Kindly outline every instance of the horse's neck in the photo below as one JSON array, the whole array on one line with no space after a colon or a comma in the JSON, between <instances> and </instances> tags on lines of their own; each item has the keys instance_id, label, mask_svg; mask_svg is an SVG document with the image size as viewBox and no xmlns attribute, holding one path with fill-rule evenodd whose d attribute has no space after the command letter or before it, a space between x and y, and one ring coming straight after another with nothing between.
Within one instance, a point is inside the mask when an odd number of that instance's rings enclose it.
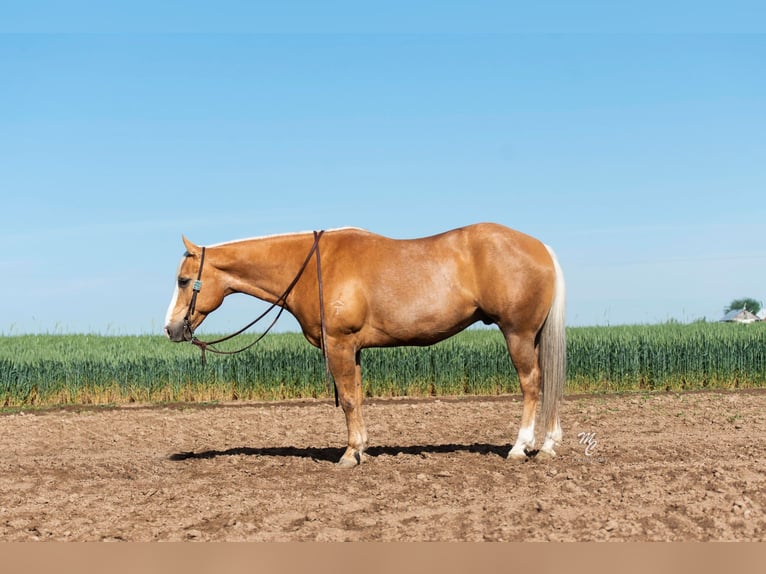
<instances>
[{"instance_id":1,"label":"horse's neck","mask_svg":"<svg viewBox=\"0 0 766 574\"><path fill-rule=\"evenodd\" d=\"M221 245L217 248L221 251L221 269L227 276L230 287L233 291L247 294L272 303L279 299L299 272L312 245L312 238L303 234L248 240Z\"/></svg>"}]
</instances>

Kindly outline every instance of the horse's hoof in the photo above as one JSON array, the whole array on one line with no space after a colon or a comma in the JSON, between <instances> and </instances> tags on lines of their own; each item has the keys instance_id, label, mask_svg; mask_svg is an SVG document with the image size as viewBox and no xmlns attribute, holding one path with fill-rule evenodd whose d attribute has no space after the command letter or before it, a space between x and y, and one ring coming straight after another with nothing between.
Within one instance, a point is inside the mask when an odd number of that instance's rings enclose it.
<instances>
[{"instance_id":1,"label":"horse's hoof","mask_svg":"<svg viewBox=\"0 0 766 574\"><path fill-rule=\"evenodd\" d=\"M542 460L549 460L555 458L556 454L553 449L540 449L537 454L535 458Z\"/></svg>"},{"instance_id":2,"label":"horse's hoof","mask_svg":"<svg viewBox=\"0 0 766 574\"><path fill-rule=\"evenodd\" d=\"M358 452L348 453L344 454L338 462L337 464L338 468L344 469L348 469L353 468L361 464L362 460L362 455Z\"/></svg>"},{"instance_id":3,"label":"horse's hoof","mask_svg":"<svg viewBox=\"0 0 766 574\"><path fill-rule=\"evenodd\" d=\"M529 459L525 452L514 452L512 449L507 456L507 460L514 462L525 462Z\"/></svg>"}]
</instances>

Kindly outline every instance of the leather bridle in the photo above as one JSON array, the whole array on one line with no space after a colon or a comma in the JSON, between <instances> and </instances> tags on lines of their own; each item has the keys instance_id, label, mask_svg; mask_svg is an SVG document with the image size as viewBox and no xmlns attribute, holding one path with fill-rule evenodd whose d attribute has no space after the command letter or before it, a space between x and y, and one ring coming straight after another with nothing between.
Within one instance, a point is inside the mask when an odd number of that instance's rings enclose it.
<instances>
[{"instance_id":1,"label":"leather bridle","mask_svg":"<svg viewBox=\"0 0 766 574\"><path fill-rule=\"evenodd\" d=\"M196 307L196 302L199 291L200 292L202 285L201 277L205 259L206 248L203 246L201 250L200 264L197 277L193 285L193 294L186 314L184 318L183 330L184 334L188 331L192 336L192 341L194 340L193 335L193 331L191 327L191 317L195 311Z\"/></svg>"}]
</instances>

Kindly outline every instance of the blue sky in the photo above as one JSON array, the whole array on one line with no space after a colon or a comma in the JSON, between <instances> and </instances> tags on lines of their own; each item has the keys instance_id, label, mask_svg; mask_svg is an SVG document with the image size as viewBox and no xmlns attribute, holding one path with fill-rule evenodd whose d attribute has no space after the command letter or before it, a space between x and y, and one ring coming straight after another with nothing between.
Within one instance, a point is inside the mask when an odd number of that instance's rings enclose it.
<instances>
[{"instance_id":1,"label":"blue sky","mask_svg":"<svg viewBox=\"0 0 766 574\"><path fill-rule=\"evenodd\" d=\"M556 249L567 277L570 325L587 325L718 319L729 300L743 295L766 301L766 36L756 26L764 9L734 1L725 12L702 4L676 3L663 14L614 8L611 3L548 3L549 13L515 10L516 3L459 2L393 3L392 11L366 12L356 4L292 2L267 9L260 3L223 2L209 15L201 2L159 3L149 19L138 3L50 3L47 10L34 2L8 6L0 27L0 185L2 189L0 333L51 332L160 333L180 254L182 232L199 244L274 233L353 225L396 237L417 237L478 221L496 221L535 235ZM257 301L239 296L209 318L203 331L227 331L246 323L263 308Z\"/></svg>"}]
</instances>

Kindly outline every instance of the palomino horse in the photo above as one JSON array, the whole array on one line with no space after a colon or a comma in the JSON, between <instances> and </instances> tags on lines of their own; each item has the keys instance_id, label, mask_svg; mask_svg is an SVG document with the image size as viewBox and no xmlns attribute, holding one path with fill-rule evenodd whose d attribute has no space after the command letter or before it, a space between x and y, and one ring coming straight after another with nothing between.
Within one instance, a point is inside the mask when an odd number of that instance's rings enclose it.
<instances>
[{"instance_id":1,"label":"palomino horse","mask_svg":"<svg viewBox=\"0 0 766 574\"><path fill-rule=\"evenodd\" d=\"M508 458L522 461L534 446L536 409L542 392L541 418L546 437L537 456L555 456L554 447L562 438L558 412L565 380L566 358L564 319L565 291L563 275L553 250L536 239L500 225L486 223L469 226L424 239L395 240L354 228L332 230L320 235L310 232L247 239L202 248L183 238L187 250L178 268L177 283L166 317L166 335L175 342L192 340L194 329L232 293L245 293L285 308L296 317L308 342L324 351L347 422L349 444L338 465L346 468L360 464L368 439L361 408L363 398L360 353L362 348L410 345L430 345L454 335L477 321L497 324L504 335L524 393L521 426ZM321 241L321 269L307 264Z\"/></svg>"}]
</instances>

